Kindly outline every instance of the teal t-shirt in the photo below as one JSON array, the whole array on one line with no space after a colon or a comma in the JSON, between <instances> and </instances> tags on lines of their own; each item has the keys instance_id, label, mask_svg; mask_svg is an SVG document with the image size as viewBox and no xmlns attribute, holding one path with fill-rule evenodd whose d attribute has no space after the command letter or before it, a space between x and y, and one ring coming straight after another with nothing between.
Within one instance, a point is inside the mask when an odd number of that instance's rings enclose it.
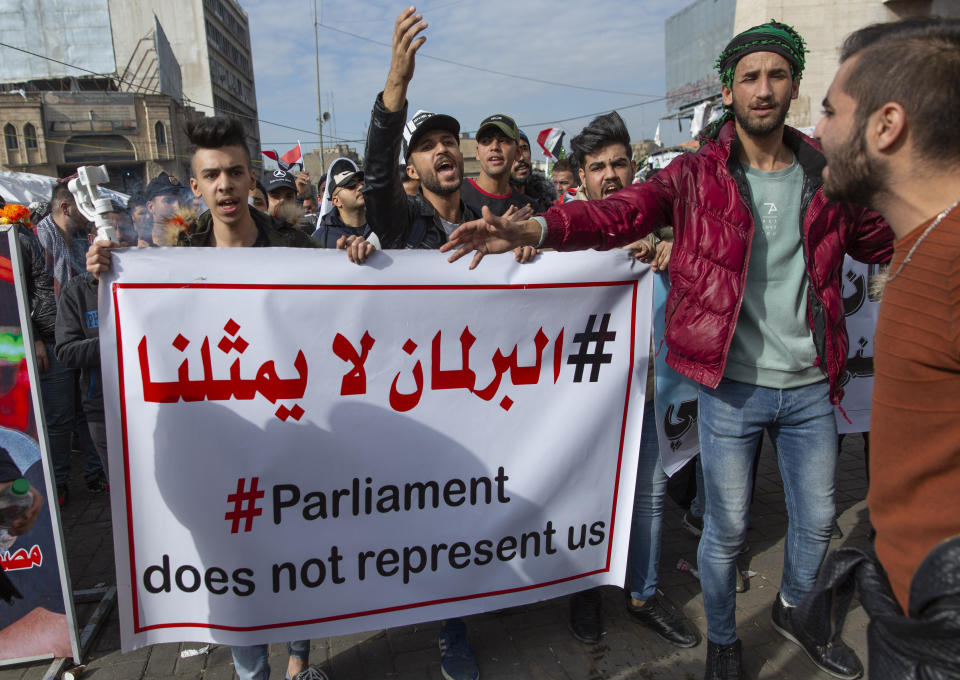
<instances>
[{"instance_id":1,"label":"teal t-shirt","mask_svg":"<svg viewBox=\"0 0 960 680\"><path fill-rule=\"evenodd\" d=\"M767 172L744 166L751 194L755 228L749 260L743 301L729 352L724 376L733 380L771 388L788 388L804 386L824 379L825 373L814 365L817 355L807 317L808 282L802 249L801 228L801 202L803 170L795 158L790 166L782 170Z\"/></svg>"}]
</instances>

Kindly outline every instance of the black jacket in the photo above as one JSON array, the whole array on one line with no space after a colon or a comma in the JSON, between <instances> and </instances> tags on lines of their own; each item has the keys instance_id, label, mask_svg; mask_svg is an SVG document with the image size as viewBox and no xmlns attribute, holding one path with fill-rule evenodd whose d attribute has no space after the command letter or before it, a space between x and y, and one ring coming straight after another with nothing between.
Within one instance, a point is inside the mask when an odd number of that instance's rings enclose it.
<instances>
[{"instance_id":1,"label":"black jacket","mask_svg":"<svg viewBox=\"0 0 960 680\"><path fill-rule=\"evenodd\" d=\"M367 223L361 227L354 227L346 225L340 217L338 208L334 208L330 212L323 216L317 228L312 234L312 238L322 243L325 248L336 248L337 240L342 236L352 236L354 235L366 237L373 231Z\"/></svg>"},{"instance_id":2,"label":"black jacket","mask_svg":"<svg viewBox=\"0 0 960 680\"><path fill-rule=\"evenodd\" d=\"M320 244L302 231L286 222L250 207L250 212L258 231L258 238L254 246L313 248L319 248ZM178 232L175 245L182 247L204 247L208 246L213 228L212 215L208 209L187 225L186 229Z\"/></svg>"},{"instance_id":3,"label":"black jacket","mask_svg":"<svg viewBox=\"0 0 960 680\"><path fill-rule=\"evenodd\" d=\"M828 555L820 570L815 588L796 608L792 616L795 634L805 646L823 648L835 643L839 637L854 594L871 619L866 631L871 680L946 680L960 678L960 535L941 542L924 558L911 580L908 617L904 613L893 594L885 572L873 553L850 547L839 548Z\"/></svg>"},{"instance_id":4,"label":"black jacket","mask_svg":"<svg viewBox=\"0 0 960 680\"><path fill-rule=\"evenodd\" d=\"M102 385L100 366L97 281L90 273L85 272L70 279L61 291L60 303L56 319L56 357L59 362L69 368L80 369L81 398L84 411L88 418L103 420L103 408Z\"/></svg>"},{"instance_id":5,"label":"black jacket","mask_svg":"<svg viewBox=\"0 0 960 680\"><path fill-rule=\"evenodd\" d=\"M533 169L528 177L526 183L521 183L511 180L511 186L518 190L522 188L524 194L531 202L536 213L542 213L547 211L557 200L556 192L553 185L543 172Z\"/></svg>"},{"instance_id":6,"label":"black jacket","mask_svg":"<svg viewBox=\"0 0 960 680\"><path fill-rule=\"evenodd\" d=\"M57 305L54 294L53 278L47 268L43 248L37 236L29 228L18 228L18 235L25 273L28 298L35 339L54 342L57 313Z\"/></svg>"},{"instance_id":7,"label":"black jacket","mask_svg":"<svg viewBox=\"0 0 960 680\"><path fill-rule=\"evenodd\" d=\"M388 112L384 107L381 93L374 104L367 139L364 162L364 195L368 225L377 235L384 249L410 248L435 249L447 242L447 234L434 208L422 195L407 196L399 179L399 156L407 110L407 103L399 112ZM476 219L480 216L461 201L461 215L464 222Z\"/></svg>"}]
</instances>

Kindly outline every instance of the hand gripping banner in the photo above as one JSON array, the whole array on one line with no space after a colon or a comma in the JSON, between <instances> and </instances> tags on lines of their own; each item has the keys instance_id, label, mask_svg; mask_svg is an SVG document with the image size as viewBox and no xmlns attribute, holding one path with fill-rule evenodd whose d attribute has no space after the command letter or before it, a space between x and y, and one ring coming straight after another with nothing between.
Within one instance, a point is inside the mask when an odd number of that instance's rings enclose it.
<instances>
[{"instance_id":1,"label":"hand gripping banner","mask_svg":"<svg viewBox=\"0 0 960 680\"><path fill-rule=\"evenodd\" d=\"M283 249L196 249L115 250L112 273L100 281L100 326L123 649L186 639L245 644L329 636L480 612L541 600L604 584L623 585L650 342L651 276L624 251L545 255L529 266L491 256L473 273L433 252L380 252L365 266L350 265L342 252Z\"/></svg>"}]
</instances>

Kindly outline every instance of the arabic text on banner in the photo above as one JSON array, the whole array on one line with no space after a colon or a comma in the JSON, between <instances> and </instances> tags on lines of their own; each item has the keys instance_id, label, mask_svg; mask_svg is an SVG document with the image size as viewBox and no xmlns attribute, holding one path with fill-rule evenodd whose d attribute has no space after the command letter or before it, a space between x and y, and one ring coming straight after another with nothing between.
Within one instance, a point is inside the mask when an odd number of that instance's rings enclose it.
<instances>
[{"instance_id":1,"label":"arabic text on banner","mask_svg":"<svg viewBox=\"0 0 960 680\"><path fill-rule=\"evenodd\" d=\"M366 267L350 265L342 253L277 249L153 249L115 253L113 274L100 283L101 335L114 521L123 649L186 639L245 644L325 636L464 615L555 597L596 585L623 584L650 338L651 277L624 252L543 255L534 265L520 266L507 257L489 258L473 273L433 252L379 252Z\"/></svg>"}]
</instances>

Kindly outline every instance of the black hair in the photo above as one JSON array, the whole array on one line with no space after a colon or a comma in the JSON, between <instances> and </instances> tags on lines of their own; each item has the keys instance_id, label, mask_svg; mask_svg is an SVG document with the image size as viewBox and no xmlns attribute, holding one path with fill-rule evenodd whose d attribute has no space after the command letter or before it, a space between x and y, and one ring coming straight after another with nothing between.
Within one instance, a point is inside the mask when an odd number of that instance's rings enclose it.
<instances>
[{"instance_id":1,"label":"black hair","mask_svg":"<svg viewBox=\"0 0 960 680\"><path fill-rule=\"evenodd\" d=\"M905 109L910 122L916 151L930 161L955 163L960 157L960 127L956 123L956 112L960 106L960 20L935 19L926 21L914 20L869 26L849 36L845 42L843 52L849 58L857 54L858 60L847 75L842 89L856 101L856 123L859 129L864 129L870 116L887 102L897 102Z\"/></svg>"},{"instance_id":2,"label":"black hair","mask_svg":"<svg viewBox=\"0 0 960 680\"><path fill-rule=\"evenodd\" d=\"M60 181L55 184L52 192L50 201L51 205L51 211L54 211L58 207L61 202L75 203L75 199L69 189L68 182L66 181Z\"/></svg>"},{"instance_id":3,"label":"black hair","mask_svg":"<svg viewBox=\"0 0 960 680\"><path fill-rule=\"evenodd\" d=\"M584 167L586 155L595 153L607 146L616 143L623 144L629 155L631 152L630 137L624 122L617 112L613 112L599 116L591 121L579 134L571 139L571 156L578 169Z\"/></svg>"},{"instance_id":4,"label":"black hair","mask_svg":"<svg viewBox=\"0 0 960 680\"><path fill-rule=\"evenodd\" d=\"M238 146L243 148L249 162L250 152L246 140L246 133L241 122L236 119L217 116L215 117L206 117L194 122L188 123L186 131L188 138L192 145L191 154L195 153L198 149L217 149L227 146Z\"/></svg>"},{"instance_id":5,"label":"black hair","mask_svg":"<svg viewBox=\"0 0 960 680\"><path fill-rule=\"evenodd\" d=\"M946 19L935 16L916 16L897 21L871 24L848 35L842 44L840 56L841 64L854 54L878 42L893 39L945 37L949 39L951 32L955 37L960 30L960 19Z\"/></svg>"},{"instance_id":6,"label":"black hair","mask_svg":"<svg viewBox=\"0 0 960 680\"><path fill-rule=\"evenodd\" d=\"M566 158L558 160L553 166L550 173L563 172L570 172L573 176L573 181L576 186L580 185L579 173L574 169L573 164L570 159Z\"/></svg>"}]
</instances>

